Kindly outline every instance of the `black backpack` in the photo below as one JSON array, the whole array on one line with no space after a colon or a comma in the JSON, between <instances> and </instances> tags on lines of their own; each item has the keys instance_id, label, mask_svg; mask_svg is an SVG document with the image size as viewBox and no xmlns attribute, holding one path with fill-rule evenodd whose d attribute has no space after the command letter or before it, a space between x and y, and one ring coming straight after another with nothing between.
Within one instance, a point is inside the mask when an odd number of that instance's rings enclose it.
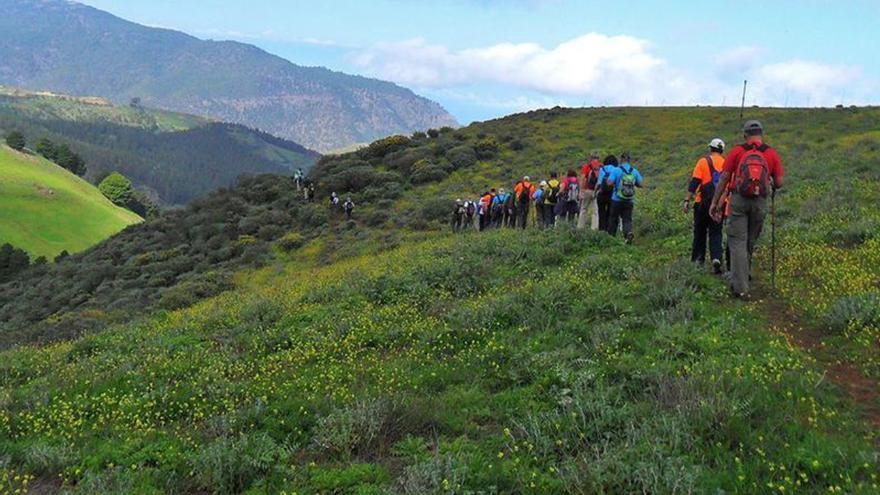
<instances>
[{"instance_id":1,"label":"black backpack","mask_svg":"<svg viewBox=\"0 0 880 495\"><path fill-rule=\"evenodd\" d=\"M520 204L527 204L530 200L530 187L526 187L523 183L521 190L518 196L518 200Z\"/></svg>"},{"instance_id":2,"label":"black backpack","mask_svg":"<svg viewBox=\"0 0 880 495\"><path fill-rule=\"evenodd\" d=\"M611 194L614 189L614 183L608 184L609 174L606 169L601 185L600 183L600 192L604 194ZM606 165L602 168L605 169Z\"/></svg>"}]
</instances>

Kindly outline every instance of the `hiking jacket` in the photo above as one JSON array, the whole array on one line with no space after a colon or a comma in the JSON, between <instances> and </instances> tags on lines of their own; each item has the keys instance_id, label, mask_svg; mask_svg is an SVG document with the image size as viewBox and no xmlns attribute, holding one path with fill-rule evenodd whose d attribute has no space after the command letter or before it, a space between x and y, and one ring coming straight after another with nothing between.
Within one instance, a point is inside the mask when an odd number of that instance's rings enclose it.
<instances>
[{"instance_id":1,"label":"hiking jacket","mask_svg":"<svg viewBox=\"0 0 880 495\"><path fill-rule=\"evenodd\" d=\"M584 189L587 191L593 191L595 188L595 184L593 185L590 184L590 174L594 171L599 171L602 167L601 163L597 160L594 160L584 163L581 169L581 175L584 180ZM598 181L595 183L598 184Z\"/></svg>"},{"instance_id":2,"label":"hiking jacket","mask_svg":"<svg viewBox=\"0 0 880 495\"><path fill-rule=\"evenodd\" d=\"M631 199L623 199L618 196L618 192L621 186L622 177L631 169L636 181L636 185L640 186L643 180L642 176L638 170L629 163L625 163L618 166L610 175L607 179L614 183L614 188L611 199L616 202L626 202L631 203L635 201Z\"/></svg>"},{"instance_id":3,"label":"hiking jacket","mask_svg":"<svg viewBox=\"0 0 880 495\"><path fill-rule=\"evenodd\" d=\"M515 185L514 190L516 197L518 202L523 192L524 187L527 192L530 199L534 191L535 187L529 182L520 181Z\"/></svg>"},{"instance_id":4,"label":"hiking jacket","mask_svg":"<svg viewBox=\"0 0 880 495\"><path fill-rule=\"evenodd\" d=\"M723 154L713 152L708 155L702 157L696 162L691 181L689 184L688 191L695 194L694 202L698 204L702 202L702 187L714 181L712 171L713 170L720 174L723 170L725 161ZM707 198L709 202L713 198ZM710 159L712 163L709 163Z\"/></svg>"}]
</instances>

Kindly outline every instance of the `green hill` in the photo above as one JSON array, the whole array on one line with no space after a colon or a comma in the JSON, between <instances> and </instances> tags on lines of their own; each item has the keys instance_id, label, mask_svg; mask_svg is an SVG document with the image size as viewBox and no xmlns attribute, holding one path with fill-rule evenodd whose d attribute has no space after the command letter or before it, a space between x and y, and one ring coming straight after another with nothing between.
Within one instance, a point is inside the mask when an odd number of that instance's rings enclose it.
<instances>
[{"instance_id":1,"label":"green hill","mask_svg":"<svg viewBox=\"0 0 880 495\"><path fill-rule=\"evenodd\" d=\"M113 205L95 187L58 166L41 158L19 153L3 145L0 149L0 243L8 243L25 250L33 257L45 256L51 259L64 250L73 253L86 249L141 220L137 215Z\"/></svg>"},{"instance_id":2,"label":"green hill","mask_svg":"<svg viewBox=\"0 0 880 495\"><path fill-rule=\"evenodd\" d=\"M121 243L133 228L73 260L31 270L0 293L14 310L0 315L5 325L45 299L39 291L63 295L69 307L48 319L62 319L80 307L100 321L106 288L148 287L164 279L172 292L195 293L193 286L162 273L202 264L192 245L218 243L212 251L258 245L265 266L240 270L222 293L177 310L117 319L103 330L58 343L27 346L0 352L0 446L8 478L27 475L78 493L827 493L877 493L879 480L880 290L880 173L878 163L880 109L794 110L750 109L749 116L763 119L788 168L788 186L778 197L779 284L776 293L768 285L768 237L764 237L756 262L759 297L749 302L730 300L721 281L688 262L690 219L679 210L689 172L712 136L735 142L739 125L733 109L555 109L521 114L427 137L384 139L352 154L323 158L311 173L323 193L351 194L358 205L353 223L328 214L323 205L302 205L280 181L259 177L139 227L138 236L156 244ZM517 175L543 176L572 166L597 147L606 153L631 149L649 185L637 195L635 244L569 228L452 235L446 225L452 199L479 193L486 186L509 186ZM18 343L33 340L24 326ZM282 237L283 225L296 232Z\"/></svg>"},{"instance_id":3,"label":"green hill","mask_svg":"<svg viewBox=\"0 0 880 495\"><path fill-rule=\"evenodd\" d=\"M130 178L137 187L153 192L163 203L173 205L184 204L201 195L232 184L239 176L265 173L290 174L297 168L309 169L319 155L299 145L244 126L222 123L195 116L139 107L112 105L104 99L32 92L0 87L0 136L14 129L23 132L32 146L43 137L55 142L66 143L88 163L87 179L93 180L117 170Z\"/></svg>"}]
</instances>

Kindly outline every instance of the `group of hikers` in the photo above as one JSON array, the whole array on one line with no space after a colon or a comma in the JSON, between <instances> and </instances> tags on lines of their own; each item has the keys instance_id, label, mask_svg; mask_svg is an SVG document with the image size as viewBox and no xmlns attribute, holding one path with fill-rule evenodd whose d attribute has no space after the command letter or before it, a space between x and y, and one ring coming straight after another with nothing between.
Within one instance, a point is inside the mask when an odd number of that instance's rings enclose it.
<instances>
[{"instance_id":1,"label":"group of hikers","mask_svg":"<svg viewBox=\"0 0 880 495\"><path fill-rule=\"evenodd\" d=\"M306 202L310 202L314 201L316 191L315 188L314 183L306 180L305 174L302 168L298 168L294 173L293 179L297 190L303 194L303 198Z\"/></svg>"},{"instance_id":2,"label":"group of hikers","mask_svg":"<svg viewBox=\"0 0 880 495\"><path fill-rule=\"evenodd\" d=\"M486 190L478 199L457 200L453 209L451 221L453 230L458 232L468 228L475 228L481 231L497 227L528 228L531 206L535 211L535 222L538 228L551 228L562 222L577 223L579 229L584 229L589 216L592 229L605 231L613 236L617 234L621 222L626 242L633 242L632 220L636 191L644 185L642 174L631 162L631 154L625 151L618 157L609 154L601 163L598 152L593 152L588 160L578 170L570 169L561 179L556 171L550 172L548 179L542 180L535 186L529 176L525 176L515 184L510 192L503 188Z\"/></svg>"},{"instance_id":3,"label":"group of hikers","mask_svg":"<svg viewBox=\"0 0 880 495\"><path fill-rule=\"evenodd\" d=\"M784 170L778 153L763 141L764 130L760 121L750 120L743 127L743 143L735 146L725 158L725 142L717 138L710 140L707 153L696 162L683 204L684 213L693 212L693 236L691 261L705 265L707 246L714 273L722 275L726 265L732 293L737 297L749 297L750 289L752 256L768 212L768 202L783 185ZM633 164L630 152L607 156L600 162L598 152L593 152L579 170L569 170L561 179L555 171L535 185L528 175L517 181L511 191L501 188L487 190L476 199L456 200L451 217L452 230L458 232L472 228L482 231L494 228L527 228L531 207L535 209L535 222L538 228L551 228L561 222L576 223L579 229L585 229L589 217L591 228L616 236L621 224L626 243L633 242L633 214L637 189L645 186L642 175ZM725 257L723 237L725 224L727 232L727 252Z\"/></svg>"}]
</instances>

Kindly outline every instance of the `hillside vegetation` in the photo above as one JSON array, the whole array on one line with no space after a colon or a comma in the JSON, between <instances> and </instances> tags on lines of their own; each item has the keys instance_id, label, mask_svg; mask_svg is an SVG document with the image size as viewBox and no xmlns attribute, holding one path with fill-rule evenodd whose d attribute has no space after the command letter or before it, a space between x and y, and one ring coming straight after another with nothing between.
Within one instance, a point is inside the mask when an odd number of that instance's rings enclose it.
<instances>
[{"instance_id":1,"label":"hillside vegetation","mask_svg":"<svg viewBox=\"0 0 880 495\"><path fill-rule=\"evenodd\" d=\"M175 311L161 311L64 342L8 350L0 354L0 446L7 478L82 493L717 493L877 493L880 468L878 405L878 230L880 109L750 110L750 117L762 118L788 167L788 187L778 196L779 294L767 286L767 236L756 260L760 294L754 302L731 301L721 281L687 262L690 220L679 209L689 173L712 136L735 142L738 125L733 109L674 109L556 109L524 114L422 137L385 139L353 154L323 159L311 173L321 191L352 195L359 206L351 223L327 214L322 205L289 205L297 210L296 235L278 238L269 266L239 272L230 291ZM451 235L446 226L453 200L528 174L536 178L576 164L595 147L609 153L631 149L649 185L637 195L635 244L569 228ZM138 286L138 267L128 267L124 286ZM146 223L140 235L156 238L160 223ZM112 257L113 238L93 250ZM45 274L30 270L27 284L39 284ZM874 389L855 394L849 384L856 381ZM820 339L809 347L801 337Z\"/></svg>"},{"instance_id":2,"label":"hillside vegetation","mask_svg":"<svg viewBox=\"0 0 880 495\"><path fill-rule=\"evenodd\" d=\"M236 42L203 40L175 31L138 25L85 5L62 0L4 0L0 28L0 84L67 93L103 96L123 105L138 97L148 106L206 116L259 129L323 152L369 141L388 135L457 123L439 104L389 82L340 73L319 67L302 67L250 45Z\"/></svg>"},{"instance_id":3,"label":"hillside vegetation","mask_svg":"<svg viewBox=\"0 0 880 495\"><path fill-rule=\"evenodd\" d=\"M184 204L197 197L220 188L232 185L239 176L265 173L288 174L298 168L308 169L318 157L317 153L291 142L243 126L216 122L200 117L132 106L113 106L102 100L7 89L0 89L0 136L14 129L23 132L32 145L43 138L66 144L85 159L88 169L87 179L94 180L117 170L132 179L135 185L156 194L163 203L173 205Z\"/></svg>"},{"instance_id":4,"label":"hillside vegetation","mask_svg":"<svg viewBox=\"0 0 880 495\"><path fill-rule=\"evenodd\" d=\"M51 259L63 251L74 253L84 250L141 220L137 215L113 205L95 187L58 166L44 159L14 151L4 145L0 145L0 244L7 242L26 251L34 258L42 255Z\"/></svg>"}]
</instances>

